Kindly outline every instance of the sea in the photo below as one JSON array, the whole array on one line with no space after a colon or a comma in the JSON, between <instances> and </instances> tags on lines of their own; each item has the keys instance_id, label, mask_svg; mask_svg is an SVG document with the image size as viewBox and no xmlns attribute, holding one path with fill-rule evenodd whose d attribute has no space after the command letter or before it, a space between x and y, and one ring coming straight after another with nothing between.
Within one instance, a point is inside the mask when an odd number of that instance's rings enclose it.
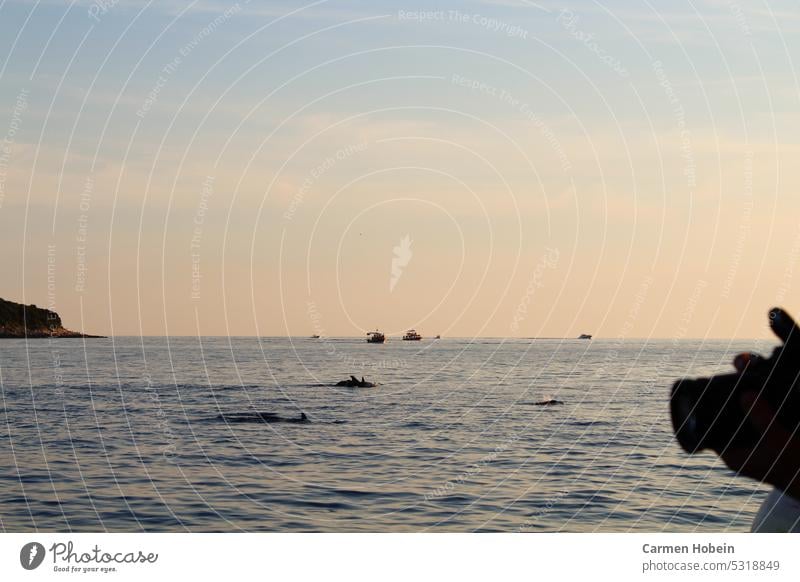
<instances>
[{"instance_id":1,"label":"sea","mask_svg":"<svg viewBox=\"0 0 800 582\"><path fill-rule=\"evenodd\" d=\"M668 409L669 388L677 378L730 372L732 356L753 346L749 341L673 340L444 339L406 342L391 338L383 345L368 344L361 338L115 337L99 339L1 340L0 349L0 531L221 532L746 532L769 488L733 474L713 453L685 454L674 440ZM334 386L352 374L378 384L373 388L351 388ZM553 406L536 406L547 398L564 402ZM283 422L298 419L303 412L309 422Z\"/></svg>"}]
</instances>

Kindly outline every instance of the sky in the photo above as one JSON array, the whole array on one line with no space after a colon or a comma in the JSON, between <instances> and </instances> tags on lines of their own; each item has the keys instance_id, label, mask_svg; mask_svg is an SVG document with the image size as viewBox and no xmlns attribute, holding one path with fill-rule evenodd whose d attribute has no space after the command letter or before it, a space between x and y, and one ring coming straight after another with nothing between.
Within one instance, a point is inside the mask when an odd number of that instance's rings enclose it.
<instances>
[{"instance_id":1,"label":"sky","mask_svg":"<svg viewBox=\"0 0 800 582\"><path fill-rule=\"evenodd\" d=\"M393 336L413 327L425 336L572 337L584 332L607 338L767 338L766 313L775 304L800 315L800 112L800 84L793 55L800 55L800 16L790 1L564 2L509 0L469 2L99 1L0 1L0 297L56 309L69 328L105 335L362 335L376 327Z\"/></svg>"}]
</instances>

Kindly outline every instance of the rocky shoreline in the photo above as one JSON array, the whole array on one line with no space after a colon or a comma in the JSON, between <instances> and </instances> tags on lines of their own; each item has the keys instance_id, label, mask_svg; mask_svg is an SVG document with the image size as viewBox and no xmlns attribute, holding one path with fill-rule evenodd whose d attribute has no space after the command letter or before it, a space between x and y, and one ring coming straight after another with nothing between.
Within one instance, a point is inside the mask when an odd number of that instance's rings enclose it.
<instances>
[{"instance_id":1,"label":"rocky shoreline","mask_svg":"<svg viewBox=\"0 0 800 582\"><path fill-rule=\"evenodd\" d=\"M105 336L91 335L73 331L64 328L60 317L56 312L33 305L26 305L0 299L0 339L51 338L97 338Z\"/></svg>"}]
</instances>

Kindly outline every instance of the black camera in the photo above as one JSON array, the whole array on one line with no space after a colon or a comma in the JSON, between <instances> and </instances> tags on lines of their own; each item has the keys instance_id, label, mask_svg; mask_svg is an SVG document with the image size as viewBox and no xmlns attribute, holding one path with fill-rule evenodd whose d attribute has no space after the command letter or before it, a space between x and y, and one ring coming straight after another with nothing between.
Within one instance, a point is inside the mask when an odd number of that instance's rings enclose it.
<instances>
[{"instance_id":1,"label":"black camera","mask_svg":"<svg viewBox=\"0 0 800 582\"><path fill-rule=\"evenodd\" d=\"M800 330L790 316L783 309L775 308L769 312L770 328L782 341L769 358L747 353L738 355L735 361L737 372L705 378L679 380L673 385L670 404L673 427L678 442L687 453L695 453L709 448L719 452L729 447L746 447L756 445L761 437L751 426L742 407L740 399L742 393L750 391L767 401L775 410L778 420L787 430L794 431L800 422Z\"/></svg>"}]
</instances>

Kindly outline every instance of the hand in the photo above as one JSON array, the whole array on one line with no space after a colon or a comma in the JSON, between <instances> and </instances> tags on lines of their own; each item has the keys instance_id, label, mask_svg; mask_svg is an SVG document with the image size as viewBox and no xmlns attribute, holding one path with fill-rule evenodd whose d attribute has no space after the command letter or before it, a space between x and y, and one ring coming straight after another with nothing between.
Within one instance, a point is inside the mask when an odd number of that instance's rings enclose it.
<instances>
[{"instance_id":1,"label":"hand","mask_svg":"<svg viewBox=\"0 0 800 582\"><path fill-rule=\"evenodd\" d=\"M744 447L729 447L717 452L729 468L740 474L772 485L784 491L796 499L800 499L800 435L792 433L781 425L773 408L764 399L758 399L755 392L744 392L740 397L740 404L747 416L747 420L761 437L756 445Z\"/></svg>"}]
</instances>

